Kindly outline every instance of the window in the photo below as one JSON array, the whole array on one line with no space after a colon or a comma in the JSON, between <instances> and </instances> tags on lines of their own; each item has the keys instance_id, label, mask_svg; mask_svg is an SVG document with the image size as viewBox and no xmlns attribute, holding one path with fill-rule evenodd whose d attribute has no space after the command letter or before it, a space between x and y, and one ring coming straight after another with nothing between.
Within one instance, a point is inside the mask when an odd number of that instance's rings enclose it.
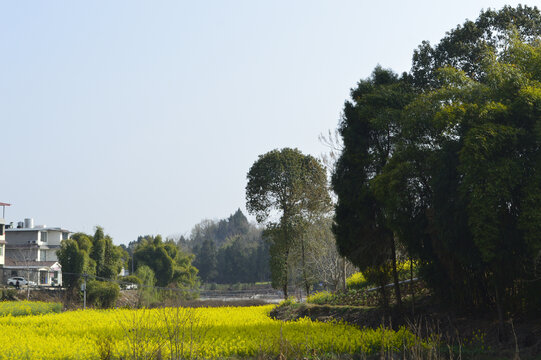
<instances>
[{"instance_id":1,"label":"window","mask_svg":"<svg viewBox=\"0 0 541 360\"><path fill-rule=\"evenodd\" d=\"M47 242L47 235L48 235L46 231L42 231L41 234L41 241L43 242Z\"/></svg>"},{"instance_id":2,"label":"window","mask_svg":"<svg viewBox=\"0 0 541 360\"><path fill-rule=\"evenodd\" d=\"M62 235L62 240L67 240L68 238L69 233L67 232L63 232Z\"/></svg>"},{"instance_id":3,"label":"window","mask_svg":"<svg viewBox=\"0 0 541 360\"><path fill-rule=\"evenodd\" d=\"M4 245L2 245L4 244L0 245L0 256L4 255L3 254L3 251Z\"/></svg>"},{"instance_id":4,"label":"window","mask_svg":"<svg viewBox=\"0 0 541 360\"><path fill-rule=\"evenodd\" d=\"M46 250L40 250L40 261L46 261Z\"/></svg>"},{"instance_id":5,"label":"window","mask_svg":"<svg viewBox=\"0 0 541 360\"><path fill-rule=\"evenodd\" d=\"M0 236L3 236L4 234L5 225L4 224L0 224Z\"/></svg>"}]
</instances>

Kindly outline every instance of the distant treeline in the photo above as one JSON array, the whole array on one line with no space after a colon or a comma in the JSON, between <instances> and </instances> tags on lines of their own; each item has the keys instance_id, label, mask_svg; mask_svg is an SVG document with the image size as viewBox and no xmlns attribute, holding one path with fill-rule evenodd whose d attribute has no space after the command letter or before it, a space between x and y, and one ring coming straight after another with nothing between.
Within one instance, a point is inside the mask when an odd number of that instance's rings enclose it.
<instances>
[{"instance_id":1,"label":"distant treeline","mask_svg":"<svg viewBox=\"0 0 541 360\"><path fill-rule=\"evenodd\" d=\"M181 237L178 241L195 255L194 266L199 269L199 275L203 283L248 283L268 281L270 277L268 244L263 239L261 229L250 223L240 209L226 219L216 221L206 220L195 226L188 239Z\"/></svg>"},{"instance_id":2,"label":"distant treeline","mask_svg":"<svg viewBox=\"0 0 541 360\"><path fill-rule=\"evenodd\" d=\"M179 247L194 255L193 265L198 269L200 278L203 283L218 283L225 284L262 282L270 279L268 243L263 240L262 229L250 223L240 209L226 219L216 220L205 220L194 226L189 237L181 236L176 240Z\"/></svg>"}]
</instances>

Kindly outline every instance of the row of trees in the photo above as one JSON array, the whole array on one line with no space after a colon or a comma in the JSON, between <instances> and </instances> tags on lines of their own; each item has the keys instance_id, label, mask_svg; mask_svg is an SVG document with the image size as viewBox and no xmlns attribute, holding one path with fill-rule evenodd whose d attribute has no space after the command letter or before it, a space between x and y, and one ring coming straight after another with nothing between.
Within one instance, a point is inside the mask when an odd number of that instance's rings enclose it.
<instances>
[{"instance_id":1,"label":"row of trees","mask_svg":"<svg viewBox=\"0 0 541 360\"><path fill-rule=\"evenodd\" d=\"M197 269L192 265L193 255L183 251L179 245L171 240L163 241L160 235L139 237L137 241L133 242L127 247L123 246L115 246L111 237L104 234L103 228L97 226L94 235L79 233L73 234L70 239L63 240L57 254L59 261L62 266L64 285L73 292L79 288L85 275L89 278L88 286L89 302L91 304L95 296L95 304L99 306L102 300L112 298L108 296L101 296L102 293L110 293L113 285L114 285L118 297L118 285L112 284L106 285L98 283L99 281L126 282L141 284L151 288L155 286L168 288L172 291L194 290L198 288L199 282L197 275ZM122 268L130 268L134 271L133 278L119 278ZM155 292L152 288L147 290L151 292ZM151 296L155 301L157 296Z\"/></svg>"},{"instance_id":2,"label":"row of trees","mask_svg":"<svg viewBox=\"0 0 541 360\"><path fill-rule=\"evenodd\" d=\"M382 286L396 278L397 246L403 247L405 256L418 261L422 277L438 296L459 307L495 307L501 320L505 311L537 307L541 285L538 266L541 251L541 15L537 8L519 7L506 7L499 11L485 10L476 21L468 21L450 32L434 47L425 42L414 52L412 71L401 75L377 66L370 78L360 81L345 104L339 130L343 143L343 149L332 177L332 186L338 197L333 229L340 252ZM386 287L380 289L384 305L388 304ZM399 287L395 286L396 298L400 300Z\"/></svg>"},{"instance_id":3,"label":"row of trees","mask_svg":"<svg viewBox=\"0 0 541 360\"><path fill-rule=\"evenodd\" d=\"M89 235L81 232L73 234L70 239L62 240L60 249L57 252L57 256L62 267L64 285L70 289L76 289L79 285L81 281L81 276L85 274L104 280L115 280L128 260L128 254L120 247L114 245L112 239L109 235L105 235L102 227L97 226L94 235Z\"/></svg>"}]
</instances>

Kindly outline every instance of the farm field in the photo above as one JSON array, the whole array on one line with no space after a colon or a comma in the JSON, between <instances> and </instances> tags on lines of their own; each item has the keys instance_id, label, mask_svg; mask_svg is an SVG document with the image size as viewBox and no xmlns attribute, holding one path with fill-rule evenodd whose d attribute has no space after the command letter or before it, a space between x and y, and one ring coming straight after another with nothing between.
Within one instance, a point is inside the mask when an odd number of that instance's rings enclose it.
<instances>
[{"instance_id":1,"label":"farm field","mask_svg":"<svg viewBox=\"0 0 541 360\"><path fill-rule=\"evenodd\" d=\"M346 324L313 322L308 318L286 323L267 316L273 305L253 307L191 308L173 308L130 310L126 309L106 310L83 310L27 316L0 316L0 332L5 335L0 338L0 359L84 359L201 358L254 357L262 355L282 354L288 358L294 358L317 354L366 354L379 353L382 349L399 352L419 344L414 335L403 329L396 332L382 329L359 329Z\"/></svg>"}]
</instances>

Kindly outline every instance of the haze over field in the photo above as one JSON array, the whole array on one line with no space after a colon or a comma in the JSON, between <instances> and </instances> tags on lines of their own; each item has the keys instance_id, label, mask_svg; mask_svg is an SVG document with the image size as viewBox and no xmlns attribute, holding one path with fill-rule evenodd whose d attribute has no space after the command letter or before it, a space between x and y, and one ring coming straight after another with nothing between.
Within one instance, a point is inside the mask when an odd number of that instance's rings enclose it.
<instances>
[{"instance_id":1,"label":"haze over field","mask_svg":"<svg viewBox=\"0 0 541 360\"><path fill-rule=\"evenodd\" d=\"M412 52L424 39L435 43L449 30L468 19L475 19L482 8L500 8L506 4L515 6L519 1L460 1L437 4L428 1L392 2L331 1L259 2L245 1L173 2L123 1L0 3L0 109L3 167L0 171L0 201L14 204L6 210L6 222L33 217L36 223L92 233L94 225L102 225L118 244L135 240L138 235L186 233L203 218L224 218L240 207L244 213L246 173L259 155L276 148L295 147L316 157L327 149L318 140L318 135L336 127L344 101L359 79L368 77L378 63L397 72L409 70Z\"/></svg>"}]
</instances>

